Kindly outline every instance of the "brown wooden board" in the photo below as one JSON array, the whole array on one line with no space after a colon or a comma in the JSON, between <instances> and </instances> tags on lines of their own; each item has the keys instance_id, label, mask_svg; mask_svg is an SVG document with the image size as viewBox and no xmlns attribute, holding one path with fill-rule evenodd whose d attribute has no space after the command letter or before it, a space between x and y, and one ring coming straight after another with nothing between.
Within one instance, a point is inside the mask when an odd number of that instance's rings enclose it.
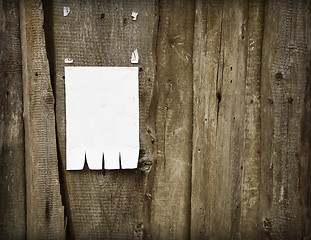
<instances>
[{"instance_id":1,"label":"brown wooden board","mask_svg":"<svg viewBox=\"0 0 311 240\"><path fill-rule=\"evenodd\" d=\"M69 236L79 239L91 238L124 239L141 239L148 226L147 217L143 214L149 211L144 207L149 198L145 196L146 179L155 151L155 115L152 103L154 91L156 57L155 53L158 12L156 4L152 1L67 1L55 0L53 7L53 25L55 62L55 87L57 124L59 155L62 165L62 172L64 187L64 195L66 199L66 212L69 218ZM140 169L134 170L90 171L87 167L82 171L65 171L65 100L64 89L65 79L64 72L64 58L72 58L74 62L69 66L139 66L140 124L140 146L141 152ZM131 53L137 48L140 59L139 64L130 64ZM69 16L63 17L63 7L70 7ZM133 21L131 15L133 11L138 12L137 20Z\"/></svg>"},{"instance_id":2,"label":"brown wooden board","mask_svg":"<svg viewBox=\"0 0 311 240\"><path fill-rule=\"evenodd\" d=\"M245 1L196 1L196 10L193 65L194 69L193 138L193 157L191 209L191 239L205 239L209 237L213 239L221 239L233 238L252 239L257 237L257 219L259 199L260 163L260 77L263 13L264 6L262 1Z\"/></svg>"},{"instance_id":3,"label":"brown wooden board","mask_svg":"<svg viewBox=\"0 0 311 240\"><path fill-rule=\"evenodd\" d=\"M179 1L160 1L159 17L157 43L157 81L156 85L157 95L156 121L157 153L152 192L152 200L150 212L151 233L152 239L189 239L190 221L191 170L192 134L192 57L193 34L194 12L194 1Z\"/></svg>"},{"instance_id":4,"label":"brown wooden board","mask_svg":"<svg viewBox=\"0 0 311 240\"><path fill-rule=\"evenodd\" d=\"M310 238L310 218L305 217L310 213L310 177L310 154L306 147L310 144L305 132L311 129L304 129L307 120L311 113L306 108L310 102L310 93L308 93L310 81L310 1L300 1L269 1L266 6L262 62L261 95L261 154L261 190L260 213L267 235L274 239L287 239Z\"/></svg>"},{"instance_id":5,"label":"brown wooden board","mask_svg":"<svg viewBox=\"0 0 311 240\"><path fill-rule=\"evenodd\" d=\"M20 11L20 21L23 67L23 94L24 110L25 136L25 156L27 215L27 239L64 239L65 235L64 226L64 210L61 199L58 169L55 126L54 99L50 78L49 66L47 61L43 21L43 12L41 0L21 0L19 5Z\"/></svg>"},{"instance_id":6,"label":"brown wooden board","mask_svg":"<svg viewBox=\"0 0 311 240\"><path fill-rule=\"evenodd\" d=\"M26 237L25 196L24 143L24 133L22 115L22 94L23 90L22 85L22 65L21 61L22 57L21 52L19 22L18 1L9 1L5 0L0 2L0 196L0 231L1 239L23 239Z\"/></svg>"}]
</instances>

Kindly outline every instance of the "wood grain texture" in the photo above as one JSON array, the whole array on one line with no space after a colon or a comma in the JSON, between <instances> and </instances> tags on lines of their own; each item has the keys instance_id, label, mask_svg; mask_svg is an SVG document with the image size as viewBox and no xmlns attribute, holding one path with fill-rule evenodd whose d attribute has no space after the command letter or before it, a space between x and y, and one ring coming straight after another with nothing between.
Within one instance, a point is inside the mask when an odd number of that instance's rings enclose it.
<instances>
[{"instance_id":1,"label":"wood grain texture","mask_svg":"<svg viewBox=\"0 0 311 240\"><path fill-rule=\"evenodd\" d=\"M22 114L22 92L22 66L21 61L22 57L20 39L18 1L5 1L0 1L0 190L1 194L0 201L0 231L2 239L22 239L26 238L25 195L24 144L24 134Z\"/></svg>"},{"instance_id":2,"label":"wood grain texture","mask_svg":"<svg viewBox=\"0 0 311 240\"><path fill-rule=\"evenodd\" d=\"M192 58L193 34L194 12L194 1L176 1L160 1L157 46L157 109L156 116L157 156L153 182L150 224L151 222L151 235L153 239L189 239L190 219L191 170L192 132Z\"/></svg>"},{"instance_id":3,"label":"wood grain texture","mask_svg":"<svg viewBox=\"0 0 311 240\"><path fill-rule=\"evenodd\" d=\"M242 173L241 186L241 218L239 223L240 235L241 239L258 239L258 229L262 229L262 225L258 223L259 210L260 184L260 142L261 138L260 134L261 126L260 109L261 95L261 64L263 31L264 1L256 0L250 0L248 3L248 17L245 26L245 37L247 41L246 69L245 84L244 131L243 135L244 139L244 155L242 156L241 169Z\"/></svg>"},{"instance_id":4,"label":"wood grain texture","mask_svg":"<svg viewBox=\"0 0 311 240\"><path fill-rule=\"evenodd\" d=\"M23 66L23 89L25 136L25 156L27 211L27 238L32 239L62 239L65 237L64 224L64 209L62 205L61 199L58 169L56 141L54 105L54 98L50 80L49 69L46 53L45 40L43 26L43 13L41 1L31 0L21 0L19 5L20 11L20 18Z\"/></svg>"},{"instance_id":5,"label":"wood grain texture","mask_svg":"<svg viewBox=\"0 0 311 240\"><path fill-rule=\"evenodd\" d=\"M288 1L269 1L266 7L262 62L262 101L261 144L262 154L261 199L262 219L267 235L274 239L294 239L310 237L310 219L306 219L306 214L310 208L310 199L307 195L310 183L310 156L305 148L308 144L304 127L303 116L309 116L306 103L310 101L307 92L310 79L308 75L310 67L310 17L310 1ZM304 145L305 152L300 152Z\"/></svg>"},{"instance_id":6,"label":"wood grain texture","mask_svg":"<svg viewBox=\"0 0 311 240\"><path fill-rule=\"evenodd\" d=\"M306 41L308 48L309 53L305 60L306 68L306 87L304 93L302 93L303 98L302 112L302 116L300 124L301 139L299 153L299 185L300 203L302 207L301 211L302 223L302 233L301 235L307 239L307 237L311 238L311 176L311 110L311 56L310 52L311 36L311 31L306 31ZM305 19L306 29L311 29L311 0L304 5L305 9L309 14L305 15Z\"/></svg>"},{"instance_id":7,"label":"wood grain texture","mask_svg":"<svg viewBox=\"0 0 311 240\"><path fill-rule=\"evenodd\" d=\"M148 236L148 205L149 199L146 195L149 184L147 178L155 153L155 129L154 94L155 70L155 32L157 28L157 6L154 1L66 1L58 0L54 2L53 12L55 67L55 86L58 144L62 165L64 184L64 195L66 199L66 212L69 218L69 236L78 239L90 238L95 239L141 239ZM74 59L72 66L139 66L140 136L140 170L90 171L86 168L82 171L65 171L65 122L65 103L64 86L65 82L64 69L64 59L69 57ZM136 65L130 63L131 53L137 48L140 60ZM63 6L69 6L71 10L67 17L63 16ZM138 12L137 20L133 21L131 15L132 11Z\"/></svg>"},{"instance_id":8,"label":"wood grain texture","mask_svg":"<svg viewBox=\"0 0 311 240\"><path fill-rule=\"evenodd\" d=\"M310 0L264 0L208 1L164 0L68 1L62 0L44 1L45 24L43 20L43 9L40 1L24 0L20 2L24 84L24 113L26 145L27 205L27 238L64 238L64 221L57 167L57 150L60 159L59 166L62 193L68 219L67 237L79 239L293 239L311 238L310 218L311 210L311 155L310 151L311 87L311 35ZM75 61L69 66L139 66L140 106L140 150L139 170L93 171L65 171L66 128L64 59L70 57ZM0 106L4 109L0 131L8 138L1 138L1 154L11 159L4 146L15 143L20 152L14 153L14 160L21 154L23 141L20 134L10 138L9 133L22 131L22 126L17 124L20 120L21 106L18 102L22 95L17 81L8 81L9 76L17 80L20 73L1 62L0 76L5 80L1 82ZM18 30L7 33L8 26L18 19L17 13L12 10L7 13L13 16L9 22L5 14L1 14L0 30L6 42L11 33L18 40ZM16 220L9 223L0 222L2 229L10 229L14 223L23 225L22 219L15 216L22 207L2 213ZM13 193L7 191L1 207L22 202L23 191L12 201ZM130 55L137 48L141 60L138 65L130 64ZM1 191L6 188L14 175L9 175L0 183ZM1 156L1 170L7 175L7 167L13 167ZM18 51L18 42L0 52ZM56 97L56 118L57 132L55 136L54 100L53 89ZM64 18L62 9L66 6L70 7L70 14ZM16 93L12 106L8 108L9 96ZM138 12L137 22L131 19L132 10ZM12 60L12 67L18 69L18 60ZM3 2L0 11L12 5ZM21 188L25 182L20 182L13 186ZM44 40L45 29L47 47Z\"/></svg>"},{"instance_id":9,"label":"wood grain texture","mask_svg":"<svg viewBox=\"0 0 311 240\"><path fill-rule=\"evenodd\" d=\"M263 14L263 1L196 1L196 9L193 65L194 69L193 138L193 157L191 209L191 239L221 239L234 238L251 239L257 237L257 219L259 200L260 160L258 152L260 145L260 74Z\"/></svg>"}]
</instances>

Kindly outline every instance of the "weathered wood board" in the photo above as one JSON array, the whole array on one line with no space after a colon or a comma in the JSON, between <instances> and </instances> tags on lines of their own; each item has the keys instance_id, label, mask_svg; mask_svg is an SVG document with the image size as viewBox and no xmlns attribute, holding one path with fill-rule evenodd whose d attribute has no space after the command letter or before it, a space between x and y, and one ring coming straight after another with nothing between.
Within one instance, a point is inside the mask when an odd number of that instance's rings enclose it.
<instances>
[{"instance_id":1,"label":"weathered wood board","mask_svg":"<svg viewBox=\"0 0 311 240\"><path fill-rule=\"evenodd\" d=\"M156 95L157 99L156 118L156 137L157 151L153 182L152 199L150 214L151 235L153 239L189 239L191 182L192 116L192 48L194 13L194 1L188 1L178 0L176 1L160 1L159 17L157 37L157 62Z\"/></svg>"},{"instance_id":2,"label":"weathered wood board","mask_svg":"<svg viewBox=\"0 0 311 240\"><path fill-rule=\"evenodd\" d=\"M23 111L25 134L25 165L26 181L27 239L65 239L64 210L61 199L57 155L54 104L54 98L50 78L50 74L46 51L44 29L43 9L41 0L22 0L19 2L23 72Z\"/></svg>"},{"instance_id":3,"label":"weathered wood board","mask_svg":"<svg viewBox=\"0 0 311 240\"><path fill-rule=\"evenodd\" d=\"M205 238L209 236L214 239L239 238L251 239L257 237L257 220L259 197L260 156L258 152L260 147L260 73L263 18L263 1L197 1L194 46L194 117L193 140L192 202L191 235L192 239Z\"/></svg>"},{"instance_id":4,"label":"weathered wood board","mask_svg":"<svg viewBox=\"0 0 311 240\"><path fill-rule=\"evenodd\" d=\"M21 61L22 57L21 52L19 22L18 1L8 1L4 0L0 2L0 234L2 239L22 239L26 237L25 181L24 150L24 135L22 113L22 106L23 101L22 96L23 89L22 84L22 65Z\"/></svg>"},{"instance_id":5,"label":"weathered wood board","mask_svg":"<svg viewBox=\"0 0 311 240\"><path fill-rule=\"evenodd\" d=\"M82 171L65 171L65 133L64 58L72 58L74 62L70 66L139 66L140 106L140 143L141 152L145 155L142 159L145 170L149 170L148 163L154 159L155 149L154 145L155 134L154 109L151 103L153 98L155 77L155 56L157 21L157 5L152 1L115 1L111 2L99 1L63 1L59 0L54 2L53 9L53 21L55 48L55 82L56 110L59 152L62 165L67 213L69 217L69 227L70 235L78 239L93 238L124 239L142 238L143 229L147 228L144 215L147 198L145 195L146 177L149 171L133 170L99 171L90 171L86 168ZM138 65L130 64L131 53L136 49L138 50L140 61ZM69 16L63 17L63 7L70 7ZM133 11L138 12L137 20L133 21L131 15Z\"/></svg>"},{"instance_id":6,"label":"weathered wood board","mask_svg":"<svg viewBox=\"0 0 311 240\"><path fill-rule=\"evenodd\" d=\"M306 129L304 124L311 125L305 121L304 116L310 116L310 109L305 112L305 104L310 102L310 94L307 87L310 83L310 62L311 52L310 31L311 27L310 22L310 1L300 0L302 1L270 1L266 4L264 33L262 57L261 98L261 171L260 194L260 207L259 211L261 220L268 235L273 239L294 239L311 237L310 232L310 219L305 218L310 214L310 196L307 195L310 190L310 154L306 147L310 147L310 142L304 138Z\"/></svg>"}]
</instances>

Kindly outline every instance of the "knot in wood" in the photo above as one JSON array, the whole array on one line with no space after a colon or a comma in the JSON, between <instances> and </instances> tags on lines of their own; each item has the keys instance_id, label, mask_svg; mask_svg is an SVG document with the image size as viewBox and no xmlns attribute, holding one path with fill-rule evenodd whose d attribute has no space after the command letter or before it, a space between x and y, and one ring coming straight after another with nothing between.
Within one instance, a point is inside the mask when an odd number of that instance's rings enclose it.
<instances>
[{"instance_id":1,"label":"knot in wood","mask_svg":"<svg viewBox=\"0 0 311 240\"><path fill-rule=\"evenodd\" d=\"M288 98L288 103L291 104L293 104L293 98L291 97Z\"/></svg>"},{"instance_id":2,"label":"knot in wood","mask_svg":"<svg viewBox=\"0 0 311 240\"><path fill-rule=\"evenodd\" d=\"M277 72L275 75L275 78L278 80L282 80L283 78L283 74L281 72Z\"/></svg>"}]
</instances>

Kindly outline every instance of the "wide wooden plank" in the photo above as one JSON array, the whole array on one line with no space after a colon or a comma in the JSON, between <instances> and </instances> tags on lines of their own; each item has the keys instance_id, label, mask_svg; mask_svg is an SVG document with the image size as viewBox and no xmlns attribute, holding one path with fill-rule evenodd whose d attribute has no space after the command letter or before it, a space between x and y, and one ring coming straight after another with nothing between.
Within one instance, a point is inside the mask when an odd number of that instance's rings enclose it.
<instances>
[{"instance_id":1,"label":"wide wooden plank","mask_svg":"<svg viewBox=\"0 0 311 240\"><path fill-rule=\"evenodd\" d=\"M260 74L263 15L263 1L196 1L196 14L193 62L194 66L193 141L192 188L191 205L191 239L212 239L243 238L247 239L256 238L257 234L257 220L259 197L260 157L259 153L260 141Z\"/></svg>"},{"instance_id":2,"label":"wide wooden plank","mask_svg":"<svg viewBox=\"0 0 311 240\"><path fill-rule=\"evenodd\" d=\"M55 0L53 7L53 35L55 49L51 51L55 53L55 76L53 76L55 83L57 127L59 154L61 158L64 189L64 195L66 199L66 213L69 218L69 236L78 239L90 238L95 239L140 239L149 235L148 210L148 203L151 199L147 197L150 184L146 181L155 152L155 106L153 101L155 76L155 54L156 38L155 32L157 28L157 7L154 1L95 1L75 1ZM64 58L72 58L74 62L69 66L139 66L140 116L140 146L141 150L140 169L136 170L91 171L86 168L82 171L65 171L65 129L66 125L64 85L65 84L64 67ZM138 64L130 64L131 53L137 48L140 59ZM69 16L63 17L63 7L70 7ZM133 21L131 15L133 11L138 13L137 21Z\"/></svg>"},{"instance_id":3,"label":"wide wooden plank","mask_svg":"<svg viewBox=\"0 0 311 240\"><path fill-rule=\"evenodd\" d=\"M157 93L156 132L157 156L156 161L156 165L154 170L153 187L151 195L152 199L150 214L151 235L153 239L185 239L189 238L190 231L190 205L191 183L191 162L192 140L192 59L193 33L194 11L194 2L190 1L177 0L175 1L160 1L157 46L157 81L156 89Z\"/></svg>"},{"instance_id":4,"label":"wide wooden plank","mask_svg":"<svg viewBox=\"0 0 311 240\"><path fill-rule=\"evenodd\" d=\"M298 239L310 237L310 154L306 147L310 147L310 128L305 132L306 121L310 115L310 102L310 95L308 91L310 83L310 9L310 0L293 1L281 0L279 1L269 1L266 6L262 62L262 78L261 143L262 161L261 172L261 196L260 209L263 210L261 218L267 235L274 239Z\"/></svg>"},{"instance_id":5,"label":"wide wooden plank","mask_svg":"<svg viewBox=\"0 0 311 240\"><path fill-rule=\"evenodd\" d=\"M43 27L43 15L42 4L40 0L21 0L19 5L20 11L21 40L22 46L23 74L23 93L24 113L25 135L25 157L27 212L27 239L61 239L65 238L64 223L64 210L61 199L58 169L56 142L54 105L54 98L50 80L49 66L46 55L45 37Z\"/></svg>"},{"instance_id":6,"label":"wide wooden plank","mask_svg":"<svg viewBox=\"0 0 311 240\"><path fill-rule=\"evenodd\" d=\"M22 239L26 238L25 195L24 148L24 134L22 114L22 66L21 61L22 57L20 39L19 22L18 1L13 1L1 0L0 3L0 195L0 228L1 238L6 239Z\"/></svg>"}]
</instances>

